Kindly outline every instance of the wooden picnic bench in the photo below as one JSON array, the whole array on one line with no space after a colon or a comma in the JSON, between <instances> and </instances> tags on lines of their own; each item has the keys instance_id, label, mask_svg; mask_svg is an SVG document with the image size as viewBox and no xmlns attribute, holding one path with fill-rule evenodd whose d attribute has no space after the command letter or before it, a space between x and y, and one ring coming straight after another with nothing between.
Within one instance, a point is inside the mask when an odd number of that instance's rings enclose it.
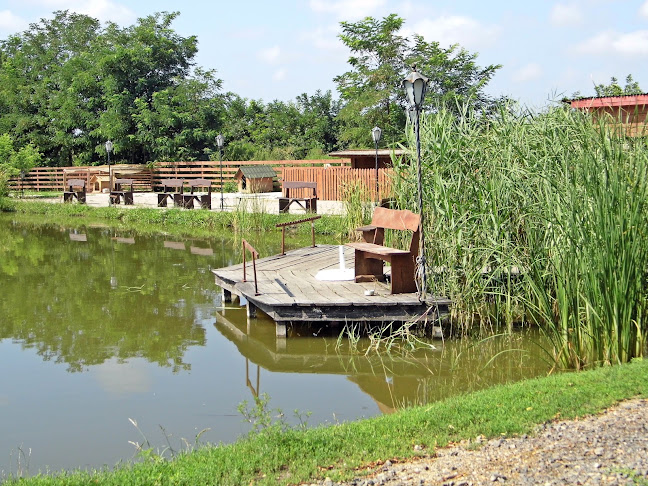
<instances>
[{"instance_id":1,"label":"wooden picnic bench","mask_svg":"<svg viewBox=\"0 0 648 486\"><path fill-rule=\"evenodd\" d=\"M172 199L175 207L182 207L183 203L182 197L183 191L183 179L161 179L162 192L157 193L157 203L158 207L167 207L167 200Z\"/></svg>"},{"instance_id":2,"label":"wooden picnic bench","mask_svg":"<svg viewBox=\"0 0 648 486\"><path fill-rule=\"evenodd\" d=\"M65 188L63 195L63 202L73 202L75 197L79 203L84 204L86 203L86 180L82 179L70 179L66 181Z\"/></svg>"},{"instance_id":3,"label":"wooden picnic bench","mask_svg":"<svg viewBox=\"0 0 648 486\"><path fill-rule=\"evenodd\" d=\"M384 281L383 262L391 262L391 294L417 292L415 277L416 259L418 255L420 232L420 216L408 210L396 210L380 207L376 207L370 225L355 229L362 232L363 242L348 243L345 245L355 249L355 282L364 282L376 280ZM385 229L405 231L411 231L412 235L408 251L384 246Z\"/></svg>"},{"instance_id":4,"label":"wooden picnic bench","mask_svg":"<svg viewBox=\"0 0 648 486\"><path fill-rule=\"evenodd\" d=\"M295 203L306 211L316 213L317 211L317 182L289 181L284 181L282 184L283 195L279 199L279 212L288 212L290 206ZM306 194L302 197L295 197L295 191L301 191L302 194Z\"/></svg>"},{"instance_id":5,"label":"wooden picnic bench","mask_svg":"<svg viewBox=\"0 0 648 486\"><path fill-rule=\"evenodd\" d=\"M134 205L133 187L134 179L118 179L120 178L114 180L114 187L110 193L110 199L113 204L120 204L120 199L124 198L123 199L125 205ZM128 186L131 187L128 189L124 189Z\"/></svg>"},{"instance_id":6,"label":"wooden picnic bench","mask_svg":"<svg viewBox=\"0 0 648 486\"><path fill-rule=\"evenodd\" d=\"M195 201L199 202L202 209L211 209L211 181L207 179L194 179L187 182L190 188L190 194L183 193L182 197L183 201L183 207L187 209L193 209ZM195 194L195 191L200 188L207 190L201 194Z\"/></svg>"}]
</instances>

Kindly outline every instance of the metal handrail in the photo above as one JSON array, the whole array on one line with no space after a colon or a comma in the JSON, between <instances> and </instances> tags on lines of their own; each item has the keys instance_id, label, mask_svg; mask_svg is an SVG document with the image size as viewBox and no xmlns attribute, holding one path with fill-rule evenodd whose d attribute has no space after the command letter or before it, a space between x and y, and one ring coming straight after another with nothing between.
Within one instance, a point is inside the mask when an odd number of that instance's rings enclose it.
<instances>
[{"instance_id":1,"label":"metal handrail","mask_svg":"<svg viewBox=\"0 0 648 486\"><path fill-rule=\"evenodd\" d=\"M319 215L312 217L295 221L276 224L276 227L282 229L281 255L285 255L285 227L290 226L296 225L307 222L311 222L312 247L315 248L315 240L314 221L322 217Z\"/></svg>"},{"instance_id":2,"label":"metal handrail","mask_svg":"<svg viewBox=\"0 0 648 486\"><path fill-rule=\"evenodd\" d=\"M252 256L253 270L254 276L255 296L261 295L258 291L258 286L256 268L256 259L259 255L257 251L244 239L242 239L243 255L243 282L247 282L246 275L246 250L249 250Z\"/></svg>"}]
</instances>

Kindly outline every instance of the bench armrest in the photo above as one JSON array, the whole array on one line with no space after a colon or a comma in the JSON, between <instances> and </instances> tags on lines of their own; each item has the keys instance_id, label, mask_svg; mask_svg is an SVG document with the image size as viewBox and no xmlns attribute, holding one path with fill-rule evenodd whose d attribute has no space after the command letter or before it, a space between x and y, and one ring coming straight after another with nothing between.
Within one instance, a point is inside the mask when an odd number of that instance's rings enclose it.
<instances>
[{"instance_id":1,"label":"bench armrest","mask_svg":"<svg viewBox=\"0 0 648 486\"><path fill-rule=\"evenodd\" d=\"M366 232L375 231L377 227L372 225L366 225L368 226L364 226L356 228L355 227L355 231Z\"/></svg>"}]
</instances>

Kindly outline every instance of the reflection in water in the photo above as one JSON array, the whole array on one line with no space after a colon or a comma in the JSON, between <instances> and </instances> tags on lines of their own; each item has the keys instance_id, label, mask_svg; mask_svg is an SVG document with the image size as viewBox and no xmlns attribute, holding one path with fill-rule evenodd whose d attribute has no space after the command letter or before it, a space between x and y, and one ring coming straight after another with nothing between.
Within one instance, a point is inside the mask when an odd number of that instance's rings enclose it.
<instances>
[{"instance_id":1,"label":"reflection in water","mask_svg":"<svg viewBox=\"0 0 648 486\"><path fill-rule=\"evenodd\" d=\"M237 347L239 352L246 358L245 381L255 397L259 394L260 371L258 369L256 387L251 386L249 369L251 363L272 373L326 374L344 375L361 390L372 398L383 413L389 413L404 407L424 404L450 396L486 387L496 383L510 382L544 373L548 366L538 357L539 348L532 341L540 338L536 333L525 331L510 337L503 336L479 342L470 340L434 341L435 348L422 348L406 355L374 354L366 355L349 346L348 342L338 343L335 338L307 337L288 339L276 337L272 321L260 326L263 316L253 323L241 311L229 312L217 313L216 328Z\"/></svg>"},{"instance_id":2,"label":"reflection in water","mask_svg":"<svg viewBox=\"0 0 648 486\"><path fill-rule=\"evenodd\" d=\"M213 249L209 248L203 248L192 246L191 245L190 250L192 254L204 256L212 256L214 253Z\"/></svg>"},{"instance_id":3,"label":"reflection in water","mask_svg":"<svg viewBox=\"0 0 648 486\"><path fill-rule=\"evenodd\" d=\"M124 363L119 362L113 358L94 368L92 372L100 384L102 389L111 395L122 395L132 393L145 393L149 391L152 384L152 380L148 368L142 365L139 361L135 360L130 361L125 368Z\"/></svg>"},{"instance_id":4,"label":"reflection in water","mask_svg":"<svg viewBox=\"0 0 648 486\"><path fill-rule=\"evenodd\" d=\"M86 242L87 240L87 235L84 233L70 233L68 238L72 241L81 242Z\"/></svg>"},{"instance_id":5,"label":"reflection in water","mask_svg":"<svg viewBox=\"0 0 648 486\"><path fill-rule=\"evenodd\" d=\"M166 248L178 250L184 250L186 249L185 244L184 242L164 241L164 247Z\"/></svg>"},{"instance_id":6,"label":"reflection in water","mask_svg":"<svg viewBox=\"0 0 648 486\"><path fill-rule=\"evenodd\" d=\"M138 241L131 235L113 235L108 228L88 228L83 232L72 232L52 226L21 227L2 223L0 227L0 286L3 290L0 300L0 338L11 338L36 351L44 360L67 364L69 371L81 371L92 365L104 363L116 357L121 360L136 357L142 357L161 366L168 366L176 372L191 369L183 357L189 346L205 344L204 329L194 321L196 307L213 301L218 292L206 273L201 271L206 263L164 248L162 239L151 238ZM63 238L87 242L83 246L64 244ZM24 234L37 234L38 238L23 238Z\"/></svg>"},{"instance_id":7,"label":"reflection in water","mask_svg":"<svg viewBox=\"0 0 648 486\"><path fill-rule=\"evenodd\" d=\"M0 368L5 369L0 406L0 457L8 457L16 447L33 448L32 470L111 465L133 456L127 441L138 438L128 419L136 419L151 442L165 447L168 436L155 440L160 425L177 437L192 437L197 430L212 429L203 439L215 443L232 441L247 431L236 411L242 401L266 392L280 409L312 412L310 425L387 413L407 405L427 403L457 393L544 373L547 368L538 358L529 333L478 343L470 341L435 342L438 349L423 349L405 356L365 355L332 337L275 338L275 324L264 317L248 322L244 310L233 305L222 306L210 269L241 262L240 242L223 239L172 241L101 227L66 228L50 225L31 225L0 214ZM263 235L264 240L249 241L264 256L278 253L281 236ZM0 471L13 471L5 461L0 460Z\"/></svg>"}]
</instances>

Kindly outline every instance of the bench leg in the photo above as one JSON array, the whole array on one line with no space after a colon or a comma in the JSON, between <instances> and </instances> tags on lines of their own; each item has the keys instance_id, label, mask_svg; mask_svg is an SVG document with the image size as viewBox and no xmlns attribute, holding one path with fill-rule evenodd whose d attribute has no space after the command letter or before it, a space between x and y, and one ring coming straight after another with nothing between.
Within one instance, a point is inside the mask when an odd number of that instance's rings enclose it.
<instances>
[{"instance_id":1,"label":"bench leg","mask_svg":"<svg viewBox=\"0 0 648 486\"><path fill-rule=\"evenodd\" d=\"M84 191L80 191L76 193L76 195L77 199L80 204L85 204L86 202L86 194Z\"/></svg>"},{"instance_id":2,"label":"bench leg","mask_svg":"<svg viewBox=\"0 0 648 486\"><path fill-rule=\"evenodd\" d=\"M287 198L279 198L279 211L280 213L285 212L287 212L289 205L289 199Z\"/></svg>"},{"instance_id":3,"label":"bench leg","mask_svg":"<svg viewBox=\"0 0 648 486\"><path fill-rule=\"evenodd\" d=\"M186 197L186 195L183 199L183 207L186 209L193 209L194 207L194 200L193 196L191 197Z\"/></svg>"},{"instance_id":4,"label":"bench leg","mask_svg":"<svg viewBox=\"0 0 648 486\"><path fill-rule=\"evenodd\" d=\"M157 197L158 201L157 206L160 207L167 207L167 194L158 194Z\"/></svg>"},{"instance_id":5,"label":"bench leg","mask_svg":"<svg viewBox=\"0 0 648 486\"><path fill-rule=\"evenodd\" d=\"M63 198L64 202L72 202L74 197L74 193L72 192L64 192Z\"/></svg>"},{"instance_id":6,"label":"bench leg","mask_svg":"<svg viewBox=\"0 0 648 486\"><path fill-rule=\"evenodd\" d=\"M120 203L120 195L118 194L110 194L110 198L112 202L113 205L119 205Z\"/></svg>"},{"instance_id":7,"label":"bench leg","mask_svg":"<svg viewBox=\"0 0 648 486\"><path fill-rule=\"evenodd\" d=\"M383 261L378 259L367 258L365 253L361 250L355 249L355 281L358 282L384 281L385 277L383 271Z\"/></svg>"},{"instance_id":8,"label":"bench leg","mask_svg":"<svg viewBox=\"0 0 648 486\"><path fill-rule=\"evenodd\" d=\"M200 200L201 208L211 210L211 195L202 195Z\"/></svg>"},{"instance_id":9,"label":"bench leg","mask_svg":"<svg viewBox=\"0 0 648 486\"><path fill-rule=\"evenodd\" d=\"M176 207L183 207L183 195L181 194L175 194L173 195L174 205Z\"/></svg>"},{"instance_id":10,"label":"bench leg","mask_svg":"<svg viewBox=\"0 0 648 486\"><path fill-rule=\"evenodd\" d=\"M313 213L317 214L317 199L312 198L314 199L307 200L306 203L306 210Z\"/></svg>"},{"instance_id":11,"label":"bench leg","mask_svg":"<svg viewBox=\"0 0 648 486\"><path fill-rule=\"evenodd\" d=\"M124 204L127 205L134 205L134 195L132 192L128 192L124 194Z\"/></svg>"},{"instance_id":12,"label":"bench leg","mask_svg":"<svg viewBox=\"0 0 648 486\"><path fill-rule=\"evenodd\" d=\"M416 266L415 261L415 257L411 255L393 255L391 259L391 294L406 293L412 293L417 292L415 277L415 272Z\"/></svg>"}]
</instances>

